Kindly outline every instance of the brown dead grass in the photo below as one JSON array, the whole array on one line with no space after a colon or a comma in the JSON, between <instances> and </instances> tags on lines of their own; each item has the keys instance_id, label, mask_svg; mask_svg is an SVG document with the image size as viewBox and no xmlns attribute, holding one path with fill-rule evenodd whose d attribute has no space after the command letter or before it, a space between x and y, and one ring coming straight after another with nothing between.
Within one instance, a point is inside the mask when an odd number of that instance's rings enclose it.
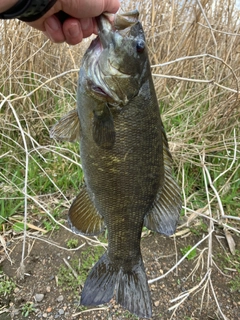
<instances>
[{"instance_id":1,"label":"brown dead grass","mask_svg":"<svg viewBox=\"0 0 240 320\"><path fill-rule=\"evenodd\" d=\"M165 104L164 117L169 119L178 113L189 115L186 119L187 125L176 132L170 132L173 141L182 141L180 148L186 143L190 135L193 139L202 140L207 136L211 141L223 133L229 132L239 122L239 99L238 86L240 75L239 61L240 57L240 35L239 12L234 7L234 2L219 1L217 6L213 5L214 1L153 1L141 1L139 6L140 18L144 26L150 54L157 93L159 98ZM0 88L3 96L13 95L10 100L22 97L16 103L21 113L27 112L26 118L32 118L31 113L37 111L48 115L55 110L54 97L63 98L63 104L67 103L65 96L75 97L77 72L71 72L44 85L43 83L66 71L79 68L81 57L87 46L87 42L74 47L52 44L43 35L18 21L3 22L1 28L1 43L2 53L0 62L1 74ZM26 97L34 88L36 91L28 98ZM131 1L131 8L136 8L136 3ZM191 119L197 119L197 123ZM36 90L41 85L41 89Z\"/></svg>"},{"instance_id":2,"label":"brown dead grass","mask_svg":"<svg viewBox=\"0 0 240 320\"><path fill-rule=\"evenodd\" d=\"M186 224L180 227L177 236L185 235L184 228L200 217L204 217L209 223L208 244L208 265L206 271L206 278L211 280L209 271L212 266L212 235L215 225L221 225L226 229L240 234L239 225L233 225L232 221L239 219L239 215L229 209L225 212L221 201L223 194L237 183L236 173L239 168L239 150L240 96L239 91L240 69L240 33L239 12L235 7L235 1L218 0L216 6L214 1L202 0L190 1L151 1L131 1L131 10L137 6L140 12L140 18L143 23L147 40L156 89L160 104L180 185L182 186ZM55 150L54 143L48 139L49 128L62 113L75 107L75 100L77 76L81 58L88 45L88 41L74 47L52 44L40 33L18 21L3 22L0 27L0 46L1 50L0 65L1 74L0 81L0 165L10 161L18 161L18 149L26 151L26 163L25 172L28 170L27 155L38 147L47 150ZM189 179L195 179L196 167L200 168L200 172L203 191L208 200L202 205L193 202L194 192L190 195L185 194ZM46 214L51 215L45 204L36 197L34 201ZM213 160L219 157L225 161L222 170ZM192 172L186 172L186 165L190 164ZM218 175L213 177L214 168L218 168ZM10 150L14 152L14 156L9 156ZM224 177L221 184L216 183ZM211 285L209 290L215 293ZM40 154L44 159L44 151ZM235 220L230 220L233 214ZM227 221L224 216L230 217Z\"/></svg>"}]
</instances>

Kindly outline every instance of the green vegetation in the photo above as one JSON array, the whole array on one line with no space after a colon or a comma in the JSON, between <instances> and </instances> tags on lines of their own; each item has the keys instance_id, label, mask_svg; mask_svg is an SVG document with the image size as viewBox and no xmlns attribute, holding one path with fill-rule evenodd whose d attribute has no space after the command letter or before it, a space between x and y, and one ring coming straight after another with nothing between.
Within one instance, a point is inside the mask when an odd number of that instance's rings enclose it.
<instances>
[{"instance_id":1,"label":"green vegetation","mask_svg":"<svg viewBox=\"0 0 240 320\"><path fill-rule=\"evenodd\" d=\"M28 174L28 193L30 197L35 197L36 201L28 199L28 203L31 213L30 222L35 218L43 222L41 227L48 231L59 228L48 215L42 210L41 206L44 205L45 209L50 211L54 218L58 218L63 209L62 204L63 198L62 194L77 193L83 178L82 171L78 165L74 163L69 165L68 160L49 151L41 157L33 157L29 159ZM21 163L24 163L24 151L18 154L18 161L11 161L11 159L0 160L0 167L4 169L0 174L0 178L3 182L2 187L0 183L0 231L2 224L6 224L10 216L17 215L22 215L24 208L24 201L22 191L24 187L25 171ZM69 145L69 150L64 151L64 156L69 157L73 151L77 155L79 145ZM22 228L21 221L12 227L19 232ZM66 165L68 174L64 174ZM53 195L57 187L58 192ZM58 197L58 202L55 201Z\"/></svg>"},{"instance_id":2,"label":"green vegetation","mask_svg":"<svg viewBox=\"0 0 240 320\"><path fill-rule=\"evenodd\" d=\"M128 311L125 311L123 314L124 319L129 319L136 320L140 318L138 317L137 316L132 314Z\"/></svg>"},{"instance_id":3,"label":"green vegetation","mask_svg":"<svg viewBox=\"0 0 240 320\"><path fill-rule=\"evenodd\" d=\"M78 247L78 239L69 239L67 242L67 246L69 249L73 249Z\"/></svg>"},{"instance_id":4,"label":"green vegetation","mask_svg":"<svg viewBox=\"0 0 240 320\"><path fill-rule=\"evenodd\" d=\"M208 227L206 223L204 223L202 219L199 219L199 222L197 223L192 227L190 227L190 231L194 234L198 236L202 235L203 233L207 233L208 229Z\"/></svg>"},{"instance_id":5,"label":"green vegetation","mask_svg":"<svg viewBox=\"0 0 240 320\"><path fill-rule=\"evenodd\" d=\"M239 271L239 275L235 276L234 279L233 278L230 282L230 287L232 292L234 292L238 291L240 294L240 273Z\"/></svg>"},{"instance_id":6,"label":"green vegetation","mask_svg":"<svg viewBox=\"0 0 240 320\"><path fill-rule=\"evenodd\" d=\"M28 317L30 313L32 313L36 310L34 304L35 303L30 302L28 302L24 304L21 309L22 310L22 314L24 317Z\"/></svg>"},{"instance_id":7,"label":"green vegetation","mask_svg":"<svg viewBox=\"0 0 240 320\"><path fill-rule=\"evenodd\" d=\"M228 272L228 269L236 269L239 274L240 274L240 250L236 250L234 255L218 253L216 256L217 263L218 263L220 267L224 272Z\"/></svg>"},{"instance_id":8,"label":"green vegetation","mask_svg":"<svg viewBox=\"0 0 240 320\"><path fill-rule=\"evenodd\" d=\"M14 199L10 198L9 200L5 199L0 199L0 231L1 229L1 225L6 222L8 218L15 214L19 211L23 209L23 206L24 202L21 198L17 197Z\"/></svg>"},{"instance_id":9,"label":"green vegetation","mask_svg":"<svg viewBox=\"0 0 240 320\"><path fill-rule=\"evenodd\" d=\"M124 319L128 319L137 320L140 318L136 316L137 315L132 314L128 311L127 310L122 313L118 311L117 310L114 314L117 316L124 317Z\"/></svg>"},{"instance_id":10,"label":"green vegetation","mask_svg":"<svg viewBox=\"0 0 240 320\"><path fill-rule=\"evenodd\" d=\"M190 253L186 256L187 260L191 260L195 258L197 254L196 248L195 248L190 252L188 252ZM188 245L187 247L181 248L180 249L180 250L183 255L187 254L188 251L192 249L192 246Z\"/></svg>"},{"instance_id":11,"label":"green vegetation","mask_svg":"<svg viewBox=\"0 0 240 320\"><path fill-rule=\"evenodd\" d=\"M234 255L228 255L220 253L219 252L216 256L216 261L219 266L224 273L234 272L232 270L236 270L234 274L232 279L229 282L230 288L232 292L240 292L240 250L236 250Z\"/></svg>"},{"instance_id":12,"label":"green vegetation","mask_svg":"<svg viewBox=\"0 0 240 320\"><path fill-rule=\"evenodd\" d=\"M238 85L240 81L238 24L240 12L234 9L234 1L219 0L217 6L212 6L212 1L201 1L202 8L189 1L174 1L170 11L168 2L144 1L137 5L140 10L140 18L143 22L152 65L162 65L153 68L154 78L163 121L169 142L169 147L173 157L173 171L182 190L185 207L182 212L186 219L196 212L202 214L193 218L189 227L192 234L200 237L208 232L209 208L213 217L216 231L222 230L224 224L234 228L233 233L240 230L240 222L236 219L222 219L216 192L221 202L225 215L236 218L240 218L240 180L239 176L240 160L239 152L240 140L240 114ZM79 191L83 178L80 162L78 143L57 142L49 138L49 129L65 114L76 107L77 71L70 71L74 68L79 68L79 61L88 44L84 42L79 46L52 45L42 34L16 21L9 21L0 25L1 40L0 75L0 232L13 230L13 235L23 229L24 198L26 193L28 199L27 203L28 221L48 231L58 229L58 224L52 220L49 213L59 222L62 217L62 212L67 210L70 201ZM72 286L77 296L88 272L101 255L104 249L95 247L81 253L79 259L69 261L72 268L78 274L77 279L66 265L59 267L59 283L66 291ZM240 251L234 257L224 251L218 256L213 246L208 251L224 273L232 274L232 269L237 270L234 277L229 282L232 291L239 291ZM14 289L15 283L0 272L0 295L10 295ZM35 307L28 302L23 311L26 317ZM67 248L74 248L78 244L71 238L67 243ZM194 259L197 253L195 248L187 257L188 260ZM221 32L215 32L206 27L208 22L212 26ZM187 253L191 247L180 248L183 255ZM128 2L132 9L136 7L136 1ZM206 170L211 178L215 193L207 176ZM27 190L24 190L27 175ZM214 267L211 273L219 272Z\"/></svg>"},{"instance_id":13,"label":"green vegetation","mask_svg":"<svg viewBox=\"0 0 240 320\"><path fill-rule=\"evenodd\" d=\"M24 223L22 222L17 222L13 224L12 229L16 232L22 232L24 229ZM27 229L28 229L27 225L26 228Z\"/></svg>"},{"instance_id":14,"label":"green vegetation","mask_svg":"<svg viewBox=\"0 0 240 320\"><path fill-rule=\"evenodd\" d=\"M97 246L95 247L90 247L80 253L79 259L72 259L69 263L74 272L66 265L60 265L58 272L58 279L59 287L60 285L65 292L71 289L71 294L77 297L79 296L80 286L84 284L85 281L90 270L93 266L99 259L102 255L105 250L102 246Z\"/></svg>"},{"instance_id":15,"label":"green vegetation","mask_svg":"<svg viewBox=\"0 0 240 320\"><path fill-rule=\"evenodd\" d=\"M80 306L78 302L77 309L77 311L80 312L88 309L88 307L81 305Z\"/></svg>"},{"instance_id":16,"label":"green vegetation","mask_svg":"<svg viewBox=\"0 0 240 320\"><path fill-rule=\"evenodd\" d=\"M239 202L240 186L239 170L240 162L240 158L236 157L233 166L234 153L239 151L239 129L229 131L227 141L225 137L217 137L210 127L206 126L204 122L204 115L210 112L209 106L205 102L205 97L200 95L189 101L187 93L181 104L183 110L179 110L175 113L171 110L176 108L176 101L174 100L167 104L162 101L160 103L160 108L163 115L165 129L168 134L174 133L178 142L178 137L184 137L184 142L182 142L182 153L177 149L179 146L175 146L176 150L176 161L179 167L173 170L179 181L184 181L183 189L186 199L191 198L191 205L195 208L203 208L208 201L204 178L203 169L201 162L201 154L204 149L205 157L205 164L213 182L214 187L219 193L222 204L227 214L235 216L240 216ZM212 203L213 207L218 209L218 204L216 198ZM207 184L212 197L213 192L210 186L210 180ZM196 104L198 107L198 114L194 111ZM234 139L237 140L236 144L233 143ZM185 126L186 122L188 125L187 129ZM240 115L237 119L240 121ZM170 113L170 116L165 116Z\"/></svg>"},{"instance_id":17,"label":"green vegetation","mask_svg":"<svg viewBox=\"0 0 240 320\"><path fill-rule=\"evenodd\" d=\"M6 296L11 295L16 287L16 286L15 282L11 279L5 274L0 269L0 296Z\"/></svg>"}]
</instances>

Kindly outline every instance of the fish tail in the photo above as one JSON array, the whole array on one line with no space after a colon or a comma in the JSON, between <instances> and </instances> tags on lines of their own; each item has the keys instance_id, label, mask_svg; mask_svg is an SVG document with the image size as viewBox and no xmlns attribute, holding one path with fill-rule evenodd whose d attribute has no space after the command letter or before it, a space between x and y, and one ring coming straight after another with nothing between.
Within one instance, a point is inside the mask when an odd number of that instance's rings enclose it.
<instances>
[{"instance_id":1,"label":"fish tail","mask_svg":"<svg viewBox=\"0 0 240 320\"><path fill-rule=\"evenodd\" d=\"M114 270L111 266L107 253L105 253L94 266L90 272L85 283L82 293L81 298L81 304L87 306L91 306L103 304L109 302L113 296L116 282L117 280L118 270Z\"/></svg>"},{"instance_id":2,"label":"fish tail","mask_svg":"<svg viewBox=\"0 0 240 320\"><path fill-rule=\"evenodd\" d=\"M113 268L106 252L96 264L90 272L83 289L81 297L81 304L87 306L100 305L109 302L112 298L114 294L114 290L116 290L116 301L122 306L139 317L150 318L152 314L151 299L146 275L141 257L131 270L125 271L123 267Z\"/></svg>"},{"instance_id":3,"label":"fish tail","mask_svg":"<svg viewBox=\"0 0 240 320\"><path fill-rule=\"evenodd\" d=\"M142 318L151 318L152 314L151 299L146 275L143 263L141 256L137 263L133 267L131 271L124 271L124 269L120 269L118 281L116 287L116 301L121 305L132 313Z\"/></svg>"}]
</instances>

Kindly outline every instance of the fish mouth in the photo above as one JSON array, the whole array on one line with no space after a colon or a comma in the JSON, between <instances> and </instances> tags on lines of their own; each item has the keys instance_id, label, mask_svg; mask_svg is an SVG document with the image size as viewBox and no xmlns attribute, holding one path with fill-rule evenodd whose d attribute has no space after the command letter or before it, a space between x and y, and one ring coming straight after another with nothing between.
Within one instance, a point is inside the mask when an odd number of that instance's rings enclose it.
<instances>
[{"instance_id":1,"label":"fish mouth","mask_svg":"<svg viewBox=\"0 0 240 320\"><path fill-rule=\"evenodd\" d=\"M127 13L118 13L114 15L107 14L103 14L97 17L96 20L98 28L98 35L92 42L88 50L89 53L87 58L86 67L88 75L87 82L90 94L91 94L96 98L102 101L105 101L113 105L125 105L129 100L124 101L108 86L104 80L104 76L107 75L103 73L99 64L99 60L102 52L110 46L115 46L116 41L118 41L119 37L127 37L133 25L137 23L139 14L137 10L135 10ZM119 74L121 73L110 64L110 68L114 69L115 74Z\"/></svg>"},{"instance_id":2,"label":"fish mouth","mask_svg":"<svg viewBox=\"0 0 240 320\"><path fill-rule=\"evenodd\" d=\"M99 34L98 32L99 39L104 49L105 48L107 47L109 43L114 42L114 37L116 36L116 32L120 34L121 36L125 36L129 33L132 26L138 22L139 12L135 10L125 13L120 11L114 15L106 13L104 13L96 18Z\"/></svg>"},{"instance_id":3,"label":"fish mouth","mask_svg":"<svg viewBox=\"0 0 240 320\"><path fill-rule=\"evenodd\" d=\"M87 58L87 61L85 61L86 65L87 75L88 73L87 82L87 86L89 93L99 100L102 101L106 101L110 103L117 99L114 94L106 85L103 80L101 69L99 66L98 62L102 52L103 52L104 48L101 41L99 36L93 40L88 50L89 54Z\"/></svg>"}]
</instances>

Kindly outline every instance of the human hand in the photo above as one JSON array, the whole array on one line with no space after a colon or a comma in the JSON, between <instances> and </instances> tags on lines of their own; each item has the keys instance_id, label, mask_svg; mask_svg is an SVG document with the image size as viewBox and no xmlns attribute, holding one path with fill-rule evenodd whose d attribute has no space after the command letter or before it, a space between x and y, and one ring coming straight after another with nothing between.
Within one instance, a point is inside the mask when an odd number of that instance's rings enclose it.
<instances>
[{"instance_id":1,"label":"human hand","mask_svg":"<svg viewBox=\"0 0 240 320\"><path fill-rule=\"evenodd\" d=\"M95 18L104 12L115 13L119 7L119 0L58 0L54 5L44 16L37 20L32 22L28 22L29 25L44 32L44 34L54 42L59 43L66 41L69 44L74 45L82 41L82 39L87 37L94 33L97 34L97 27ZM69 17L62 23L56 15L60 11L65 12Z\"/></svg>"}]
</instances>

